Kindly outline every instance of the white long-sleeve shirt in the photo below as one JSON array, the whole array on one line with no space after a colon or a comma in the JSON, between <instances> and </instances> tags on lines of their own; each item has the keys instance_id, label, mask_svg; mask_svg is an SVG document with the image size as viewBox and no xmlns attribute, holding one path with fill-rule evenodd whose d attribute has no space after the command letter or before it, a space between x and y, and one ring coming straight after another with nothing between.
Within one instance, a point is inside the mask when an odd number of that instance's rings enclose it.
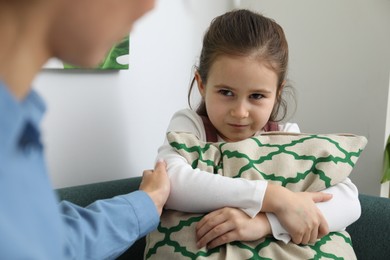
<instances>
[{"instance_id":1,"label":"white long-sleeve shirt","mask_svg":"<svg viewBox=\"0 0 390 260\"><path fill-rule=\"evenodd\" d=\"M185 212L202 213L209 212L224 207L234 207L242 210L251 217L256 216L261 210L264 197L268 182L263 180L250 180L239 178L232 178L214 174L192 168L185 159L174 150L165 138L164 144L159 149L157 159L163 159L167 164L167 171L170 178L171 186L171 192L165 207L168 209L172 209ZM316 204L324 216L328 223L330 231L340 231L357 220L360 216L361 210L358 198L358 190L348 177L344 182L343 182L322 191L332 194L333 198L329 201ZM200 141L206 141L206 134L202 119L195 111L188 109L184 109L175 113L172 118L168 127L167 132L186 132L191 133L198 137ZM279 222L275 215L271 213L266 213L269 220L274 237L287 243L291 238L288 233ZM289 123L279 125L279 131L288 132L300 132L298 125ZM223 141L219 136L219 141Z\"/></svg>"}]
</instances>

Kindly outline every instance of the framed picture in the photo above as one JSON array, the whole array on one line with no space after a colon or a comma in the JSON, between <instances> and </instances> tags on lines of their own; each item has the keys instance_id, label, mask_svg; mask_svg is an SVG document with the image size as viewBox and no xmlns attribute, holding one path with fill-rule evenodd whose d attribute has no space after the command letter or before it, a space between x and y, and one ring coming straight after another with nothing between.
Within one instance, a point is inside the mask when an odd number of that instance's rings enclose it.
<instances>
[{"instance_id":1,"label":"framed picture","mask_svg":"<svg viewBox=\"0 0 390 260\"><path fill-rule=\"evenodd\" d=\"M124 70L129 68L129 36L123 38L123 40L111 48L107 55L101 64L94 68L89 68L87 69L106 70ZM56 59L51 59L44 65L43 69L86 69L82 68L68 64L60 60Z\"/></svg>"}]
</instances>

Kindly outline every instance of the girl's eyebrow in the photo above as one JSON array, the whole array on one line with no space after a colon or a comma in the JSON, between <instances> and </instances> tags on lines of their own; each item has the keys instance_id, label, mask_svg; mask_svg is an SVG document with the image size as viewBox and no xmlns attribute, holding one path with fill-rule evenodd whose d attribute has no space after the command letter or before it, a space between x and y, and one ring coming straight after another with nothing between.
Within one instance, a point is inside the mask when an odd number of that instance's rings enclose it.
<instances>
[{"instance_id":1,"label":"girl's eyebrow","mask_svg":"<svg viewBox=\"0 0 390 260\"><path fill-rule=\"evenodd\" d=\"M250 92L254 92L267 93L272 93L272 91L265 88L259 88L255 89L251 89Z\"/></svg>"},{"instance_id":2,"label":"girl's eyebrow","mask_svg":"<svg viewBox=\"0 0 390 260\"><path fill-rule=\"evenodd\" d=\"M234 90L234 87L231 87L225 84L217 84L213 86L216 88L224 88Z\"/></svg>"},{"instance_id":3,"label":"girl's eyebrow","mask_svg":"<svg viewBox=\"0 0 390 260\"><path fill-rule=\"evenodd\" d=\"M249 92L254 93L258 92L263 93L272 93L272 91L266 88L252 88L254 89L250 89ZM213 86L216 88L222 88L230 90L236 90L236 88L229 86L225 84L217 84Z\"/></svg>"}]
</instances>

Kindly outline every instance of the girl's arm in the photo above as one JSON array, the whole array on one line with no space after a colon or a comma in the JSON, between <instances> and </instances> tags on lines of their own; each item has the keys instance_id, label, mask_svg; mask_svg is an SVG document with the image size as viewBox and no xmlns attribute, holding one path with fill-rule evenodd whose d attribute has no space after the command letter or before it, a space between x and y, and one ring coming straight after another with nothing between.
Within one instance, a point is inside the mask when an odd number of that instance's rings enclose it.
<instances>
[{"instance_id":1,"label":"girl's arm","mask_svg":"<svg viewBox=\"0 0 390 260\"><path fill-rule=\"evenodd\" d=\"M185 212L203 213L208 212L224 207L234 207L243 210L248 216L253 217L260 211L267 186L267 181L253 181L245 179L234 179L194 169L189 165L185 158L179 155L168 143L166 139L164 145L158 149L158 159L163 159L167 165L167 172L169 176L171 184L171 190L170 195L165 206L168 209L173 209ZM187 109L183 109L174 114L168 127L167 132L171 131L192 133L198 137L201 141L206 141L206 135L204 129L202 120L198 117L194 111Z\"/></svg>"},{"instance_id":2,"label":"girl's arm","mask_svg":"<svg viewBox=\"0 0 390 260\"><path fill-rule=\"evenodd\" d=\"M280 218L282 219L287 216L286 225L292 227L292 230L288 231L280 225L280 222L274 214L261 212L254 218L250 218L235 208L231 208L227 207L213 211L205 216L197 225L197 233L198 247L200 248L207 245L209 249L227 243L238 240L243 241L249 241L259 239L271 233L276 239L281 240L286 243L291 240L297 244L301 244L314 243L319 238L325 235L330 231L340 231L353 222L360 216L360 205L357 196L357 189L348 178L345 182L326 190L336 198L326 202L314 204L314 208L321 212L329 223L329 229L325 232L321 232L322 227L320 226L304 231L305 226L298 223L304 219L310 220L314 219L304 212L296 214L286 214ZM304 198L307 204L313 204L311 195L317 196L319 193L311 194L307 192L293 193L293 195L304 196L301 198L291 198L299 204L302 202L302 198ZM313 209L309 206L308 209ZM268 207L268 205L263 206Z\"/></svg>"},{"instance_id":3,"label":"girl's arm","mask_svg":"<svg viewBox=\"0 0 390 260\"><path fill-rule=\"evenodd\" d=\"M159 150L159 158L163 158L167 165L167 171L171 184L171 189L170 194L164 208L177 210L185 212L202 213L209 212L224 207L231 207L238 208L244 211L248 216L253 217L257 215L261 209L263 200L267 185L267 181L253 181L245 179L235 179L215 174L211 174L207 172L192 168L185 159L178 154L168 145L164 145Z\"/></svg>"},{"instance_id":4,"label":"girl's arm","mask_svg":"<svg viewBox=\"0 0 390 260\"><path fill-rule=\"evenodd\" d=\"M316 205L321 212L328 223L329 228L329 232L341 231L354 222L360 217L361 211L360 202L358 198L358 190L348 177L344 182L338 184L322 191L326 193L332 194L332 199L326 202L316 203ZM280 223L276 216L272 213L266 213L271 226L272 233L275 238L283 241L286 243L290 241L291 237L284 227Z\"/></svg>"}]
</instances>

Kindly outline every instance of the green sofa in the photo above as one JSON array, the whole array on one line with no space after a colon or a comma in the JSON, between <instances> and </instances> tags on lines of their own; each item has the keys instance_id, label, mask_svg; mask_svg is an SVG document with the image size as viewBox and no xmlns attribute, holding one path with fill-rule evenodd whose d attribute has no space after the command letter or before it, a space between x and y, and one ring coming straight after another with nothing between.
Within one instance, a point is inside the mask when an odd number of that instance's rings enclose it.
<instances>
[{"instance_id":1,"label":"green sofa","mask_svg":"<svg viewBox=\"0 0 390 260\"><path fill-rule=\"evenodd\" d=\"M358 260L390 260L390 199L360 194L359 197L362 208L362 213L360 219L348 227L347 230L352 237L353 244ZM81 206L85 206L96 200L101 199L110 198L114 196L131 192L138 189L141 179L139 176L133 178L111 181L64 188L57 190L60 200L67 200L72 202ZM146 239L142 238L137 241L121 256L117 259L130 259L135 260L143 258L143 253Z\"/></svg>"}]
</instances>

